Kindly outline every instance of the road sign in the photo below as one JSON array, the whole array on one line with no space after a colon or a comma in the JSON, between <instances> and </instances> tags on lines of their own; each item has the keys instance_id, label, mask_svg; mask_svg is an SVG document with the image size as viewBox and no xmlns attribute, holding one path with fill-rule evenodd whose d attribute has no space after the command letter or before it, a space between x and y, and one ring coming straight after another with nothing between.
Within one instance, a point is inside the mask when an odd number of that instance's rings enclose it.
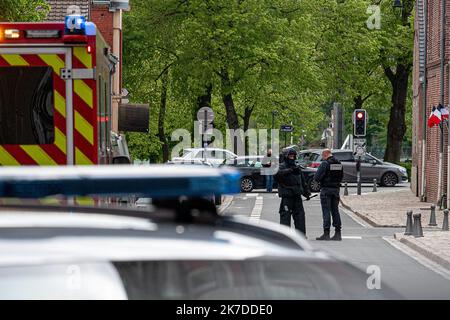
<instances>
[{"instance_id":1,"label":"road sign","mask_svg":"<svg viewBox=\"0 0 450 320\"><path fill-rule=\"evenodd\" d=\"M361 146L357 145L355 149L356 155L360 157L364 156L365 154L365 148Z\"/></svg>"},{"instance_id":2,"label":"road sign","mask_svg":"<svg viewBox=\"0 0 450 320\"><path fill-rule=\"evenodd\" d=\"M362 158L366 152L365 148L366 140L365 138L354 138L353 141L353 150L356 154L357 156L361 156Z\"/></svg>"},{"instance_id":3,"label":"road sign","mask_svg":"<svg viewBox=\"0 0 450 320\"><path fill-rule=\"evenodd\" d=\"M292 132L294 128L293 127L292 125L281 125L280 130L282 132Z\"/></svg>"}]
</instances>

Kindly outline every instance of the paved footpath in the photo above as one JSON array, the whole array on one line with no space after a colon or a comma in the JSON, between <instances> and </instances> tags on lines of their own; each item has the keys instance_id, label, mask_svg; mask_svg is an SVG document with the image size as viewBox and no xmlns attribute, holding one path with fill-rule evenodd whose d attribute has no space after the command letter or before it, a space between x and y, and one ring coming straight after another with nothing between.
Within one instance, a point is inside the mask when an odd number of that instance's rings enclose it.
<instances>
[{"instance_id":1,"label":"paved footpath","mask_svg":"<svg viewBox=\"0 0 450 320\"><path fill-rule=\"evenodd\" d=\"M415 213L420 213L422 217L422 224L424 232L424 237L416 238L412 236L404 236L404 228L395 233L395 237L397 244L401 244L429 259L435 264L437 269L441 269L450 274L450 231L446 232L442 231L443 217L443 211L436 210L436 218L437 226L429 226L431 210L430 209L431 204L420 202L418 198L410 191L408 184L403 187L395 188L383 188L381 192L374 193L370 192L364 193L360 196L352 195L341 197L341 204L372 226L404 227L406 223L406 211L411 210Z\"/></svg>"},{"instance_id":2,"label":"paved footpath","mask_svg":"<svg viewBox=\"0 0 450 320\"><path fill-rule=\"evenodd\" d=\"M317 197L308 202L304 202L306 214L307 236L312 246L326 251L355 265L366 272L368 266L375 265L380 266L382 282L401 293L406 299L450 299L450 274L440 269L435 264L394 238L394 233L402 233L404 228L375 228L353 214L343 209L341 211L341 216L343 223L343 242L321 242L314 239L322 233L322 221L320 203ZM280 200L276 193L268 193L255 191L248 194L242 193L226 201L226 207L221 214L230 215L235 214L247 216L253 221L261 219L279 223L279 216L278 211Z\"/></svg>"}]
</instances>

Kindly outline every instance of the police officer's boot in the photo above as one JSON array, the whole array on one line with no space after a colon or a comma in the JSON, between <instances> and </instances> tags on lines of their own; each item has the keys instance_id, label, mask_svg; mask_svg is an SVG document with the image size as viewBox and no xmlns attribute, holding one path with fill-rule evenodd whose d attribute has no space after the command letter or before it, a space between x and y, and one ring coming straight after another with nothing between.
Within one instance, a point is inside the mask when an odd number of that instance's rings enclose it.
<instances>
[{"instance_id":1,"label":"police officer's boot","mask_svg":"<svg viewBox=\"0 0 450 320\"><path fill-rule=\"evenodd\" d=\"M316 240L321 241L329 241L330 239L330 231L329 229L325 229L323 235L319 237L316 238Z\"/></svg>"},{"instance_id":2,"label":"police officer's boot","mask_svg":"<svg viewBox=\"0 0 450 320\"><path fill-rule=\"evenodd\" d=\"M336 241L341 241L342 239L341 234L341 230L337 230L336 228L334 236L331 239L331 240Z\"/></svg>"}]
</instances>

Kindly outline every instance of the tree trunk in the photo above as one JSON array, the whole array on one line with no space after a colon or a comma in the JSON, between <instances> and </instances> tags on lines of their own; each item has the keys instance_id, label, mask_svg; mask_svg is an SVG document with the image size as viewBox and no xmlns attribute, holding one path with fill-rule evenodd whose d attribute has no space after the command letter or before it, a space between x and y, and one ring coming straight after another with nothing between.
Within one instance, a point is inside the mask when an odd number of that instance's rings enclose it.
<instances>
[{"instance_id":1,"label":"tree trunk","mask_svg":"<svg viewBox=\"0 0 450 320\"><path fill-rule=\"evenodd\" d=\"M254 106L250 107L245 107L243 119L244 131L247 131L249 128L250 124L250 120L254 107Z\"/></svg>"},{"instance_id":2,"label":"tree trunk","mask_svg":"<svg viewBox=\"0 0 450 320\"><path fill-rule=\"evenodd\" d=\"M204 94L197 97L197 104L195 108L193 110L193 121L197 121L199 120L197 114L200 109L204 107L208 107L211 108L212 94L212 85L210 84L206 86L206 90Z\"/></svg>"},{"instance_id":3,"label":"tree trunk","mask_svg":"<svg viewBox=\"0 0 450 320\"><path fill-rule=\"evenodd\" d=\"M364 101L364 100L361 95L359 95L354 98L354 107L355 111L357 109L362 109Z\"/></svg>"},{"instance_id":4,"label":"tree trunk","mask_svg":"<svg viewBox=\"0 0 450 320\"><path fill-rule=\"evenodd\" d=\"M210 84L206 87L206 91L204 95L199 96L197 100L198 104L197 112L200 108L207 107L211 108L212 94L212 85Z\"/></svg>"},{"instance_id":5,"label":"tree trunk","mask_svg":"<svg viewBox=\"0 0 450 320\"><path fill-rule=\"evenodd\" d=\"M167 99L168 75L167 69L162 76L162 82L160 102L160 106L158 122L158 138L162 145L163 162L167 162L169 159L169 146L164 127L165 122Z\"/></svg>"},{"instance_id":6,"label":"tree trunk","mask_svg":"<svg viewBox=\"0 0 450 320\"><path fill-rule=\"evenodd\" d=\"M233 129L235 130L239 128L239 124L238 117L234 104L232 93L231 82L227 71L222 71L222 98L226 111L226 118L229 129Z\"/></svg>"},{"instance_id":7,"label":"tree trunk","mask_svg":"<svg viewBox=\"0 0 450 320\"><path fill-rule=\"evenodd\" d=\"M244 111L243 122L244 128L244 132L248 132L247 131L249 128L250 124L250 120L252 113L254 109L254 106L250 107L246 106ZM249 154L249 137L246 137L245 140L245 150L246 154Z\"/></svg>"},{"instance_id":8,"label":"tree trunk","mask_svg":"<svg viewBox=\"0 0 450 320\"><path fill-rule=\"evenodd\" d=\"M385 153L384 160L395 163L400 161L403 139L406 132L406 124L405 119L408 85L410 71L410 67L398 63L395 75L390 68L385 68L385 73L390 81L393 90L391 100L392 104L390 112L390 117L388 125L387 138L387 143Z\"/></svg>"}]
</instances>

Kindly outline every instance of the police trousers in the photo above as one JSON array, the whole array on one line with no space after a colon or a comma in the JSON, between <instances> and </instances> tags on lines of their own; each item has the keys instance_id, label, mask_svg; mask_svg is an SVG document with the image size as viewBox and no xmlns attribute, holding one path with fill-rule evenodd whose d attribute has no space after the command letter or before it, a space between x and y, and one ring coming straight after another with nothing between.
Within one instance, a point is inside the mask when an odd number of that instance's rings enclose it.
<instances>
[{"instance_id":1,"label":"police trousers","mask_svg":"<svg viewBox=\"0 0 450 320\"><path fill-rule=\"evenodd\" d=\"M305 217L305 213L302 201L301 196L296 197L282 197L281 200L279 212L280 214L280 224L285 225L291 227L291 215L295 223L294 224L295 228L304 234L306 234Z\"/></svg>"},{"instance_id":2,"label":"police trousers","mask_svg":"<svg viewBox=\"0 0 450 320\"><path fill-rule=\"evenodd\" d=\"M323 226L324 230L330 230L331 224L331 218L332 220L332 224L335 229L341 231L341 222L339 210L338 206L339 206L340 195L339 194L339 188L322 188L320 195L323 219Z\"/></svg>"}]
</instances>

